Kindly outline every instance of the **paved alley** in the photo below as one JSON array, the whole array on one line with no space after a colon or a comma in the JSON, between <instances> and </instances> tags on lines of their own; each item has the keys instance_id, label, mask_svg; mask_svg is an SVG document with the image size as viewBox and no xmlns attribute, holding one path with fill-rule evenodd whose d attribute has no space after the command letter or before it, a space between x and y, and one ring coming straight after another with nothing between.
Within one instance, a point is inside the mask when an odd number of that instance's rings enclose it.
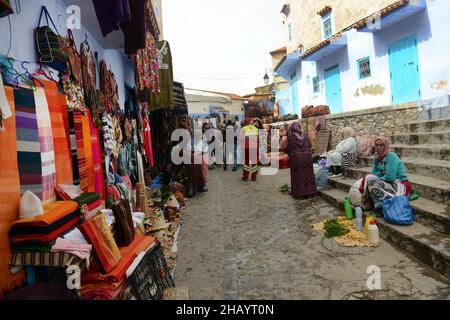
<instances>
[{"instance_id":1,"label":"paved alley","mask_svg":"<svg viewBox=\"0 0 450 320\"><path fill-rule=\"evenodd\" d=\"M175 286L188 288L190 299L382 299L450 299L450 282L432 270L384 242L377 248L342 248L333 240L325 239L322 233L313 230L310 225L329 217L337 216L337 210L319 198L303 201L297 201L278 192L278 188L286 183L290 184L289 170L284 170L275 176L260 177L258 182L241 182L239 173L225 172L220 168L210 171L209 192L188 201L184 219L178 241L178 257L175 273ZM367 267L375 265L381 269L381 290L370 291L367 286Z\"/></svg>"}]
</instances>

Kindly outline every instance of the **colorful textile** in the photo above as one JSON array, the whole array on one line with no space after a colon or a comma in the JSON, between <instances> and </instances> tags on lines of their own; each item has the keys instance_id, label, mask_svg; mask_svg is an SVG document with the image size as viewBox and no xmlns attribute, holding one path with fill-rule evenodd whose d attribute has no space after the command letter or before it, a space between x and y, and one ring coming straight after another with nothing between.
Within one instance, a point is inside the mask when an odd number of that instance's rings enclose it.
<instances>
[{"instance_id":1,"label":"colorful textile","mask_svg":"<svg viewBox=\"0 0 450 320\"><path fill-rule=\"evenodd\" d=\"M87 115L82 116L83 134L83 139L84 149L86 161L88 177L88 189L84 192L94 192L94 172L93 157L93 153L91 135L91 131L90 127L92 126L91 121L90 112L91 111L87 110Z\"/></svg>"},{"instance_id":2,"label":"colorful textile","mask_svg":"<svg viewBox=\"0 0 450 320\"><path fill-rule=\"evenodd\" d=\"M25 219L17 220L13 222L12 227L40 226L46 227L69 215L78 210L79 206L76 202L72 201L59 201L57 202L51 203L44 206L45 215L38 216L32 219Z\"/></svg>"},{"instance_id":3,"label":"colorful textile","mask_svg":"<svg viewBox=\"0 0 450 320\"><path fill-rule=\"evenodd\" d=\"M86 207L86 211L84 214L84 219L87 220L91 219L93 217L100 212L103 208L103 204L101 200L97 200Z\"/></svg>"},{"instance_id":4,"label":"colorful textile","mask_svg":"<svg viewBox=\"0 0 450 320\"><path fill-rule=\"evenodd\" d=\"M14 96L14 92L13 87L5 86L5 96L11 107L12 117L4 121L4 131L0 133L0 164L0 253L0 295L5 291L9 291L22 282L24 278L24 272L22 271L13 276L10 271L9 262L11 255L8 233L13 222L18 219L19 215L20 191L20 184L19 171L17 157L17 152L5 152L5 150L17 150L16 121L14 106L15 105Z\"/></svg>"},{"instance_id":5,"label":"colorful textile","mask_svg":"<svg viewBox=\"0 0 450 320\"><path fill-rule=\"evenodd\" d=\"M38 123L39 138L41 154L42 168L42 179L43 187L42 202L44 204L56 201L56 194L54 190L56 186L56 176L55 155L53 141L53 137L49 109L46 97L45 90L38 87L34 94L36 106L36 112Z\"/></svg>"},{"instance_id":6,"label":"colorful textile","mask_svg":"<svg viewBox=\"0 0 450 320\"><path fill-rule=\"evenodd\" d=\"M156 48L158 64L159 68L158 72L159 76L160 92L158 93L150 93L150 103L151 109L161 108L163 107L171 109L175 108L174 107L174 79L172 61L172 56L170 46L167 41L160 41L156 43Z\"/></svg>"},{"instance_id":7,"label":"colorful textile","mask_svg":"<svg viewBox=\"0 0 450 320\"><path fill-rule=\"evenodd\" d=\"M92 245L79 243L75 241L61 238L57 238L56 243L52 247L50 251L54 253L59 252L64 252L72 254L78 257L83 260L86 260L87 266L88 268L89 266L90 257L92 249Z\"/></svg>"},{"instance_id":8,"label":"colorful textile","mask_svg":"<svg viewBox=\"0 0 450 320\"><path fill-rule=\"evenodd\" d=\"M90 107L95 99L96 93L96 74L95 61L94 54L91 48L87 43L83 42L80 47L80 51L82 66L82 71L83 85L85 97L87 102Z\"/></svg>"},{"instance_id":9,"label":"colorful textile","mask_svg":"<svg viewBox=\"0 0 450 320\"><path fill-rule=\"evenodd\" d=\"M77 210L70 214L51 224L47 226L15 226L11 229L9 233L10 237L26 235L49 234L65 225L74 219L80 216L80 212Z\"/></svg>"},{"instance_id":10,"label":"colorful textile","mask_svg":"<svg viewBox=\"0 0 450 320\"><path fill-rule=\"evenodd\" d=\"M14 253L19 253L34 252L38 252L49 253L51 249L51 246L49 245L17 245L11 247L11 251Z\"/></svg>"},{"instance_id":11,"label":"colorful textile","mask_svg":"<svg viewBox=\"0 0 450 320\"><path fill-rule=\"evenodd\" d=\"M106 60L102 60L100 64L100 68L101 78L100 84L101 90L105 98L105 105L106 111L108 114L111 110L116 111L120 109L119 101L118 86L115 77L114 73L110 70L109 70L105 61Z\"/></svg>"},{"instance_id":12,"label":"colorful textile","mask_svg":"<svg viewBox=\"0 0 450 320\"><path fill-rule=\"evenodd\" d=\"M138 50L136 54L133 57L135 61L136 67L135 73L136 75L136 82L138 90L146 90L150 92L158 94L160 93L159 75L158 61L157 59L156 48L156 44L155 40L153 36L150 32L146 32L146 45L145 49Z\"/></svg>"},{"instance_id":13,"label":"colorful textile","mask_svg":"<svg viewBox=\"0 0 450 320\"><path fill-rule=\"evenodd\" d=\"M73 172L72 170L73 178L73 184L77 186L80 186L79 160L79 156L77 150L76 128L75 125L75 116L73 111L69 111L71 112L68 112L68 120L70 140L70 145L72 161L72 166ZM80 152L80 156L81 158L81 154Z\"/></svg>"},{"instance_id":14,"label":"colorful textile","mask_svg":"<svg viewBox=\"0 0 450 320\"><path fill-rule=\"evenodd\" d=\"M105 187L103 167L102 160L102 155L100 142L99 131L93 124L90 113L88 113L89 120L91 141L92 153L93 175L93 188L96 193L100 194L101 198L105 200Z\"/></svg>"},{"instance_id":15,"label":"colorful textile","mask_svg":"<svg viewBox=\"0 0 450 320\"><path fill-rule=\"evenodd\" d=\"M67 223L53 231L47 234L38 234L20 235L11 237L11 243L18 243L30 241L46 244L49 244L57 238L68 231L76 226L81 220L78 214L77 217L71 220Z\"/></svg>"},{"instance_id":16,"label":"colorful textile","mask_svg":"<svg viewBox=\"0 0 450 320\"><path fill-rule=\"evenodd\" d=\"M14 266L34 266L57 267L61 267L63 268L73 264L80 265L82 261L76 256L72 254L63 252L54 253L32 252L28 252L24 253L13 253L10 264Z\"/></svg>"},{"instance_id":17,"label":"colorful textile","mask_svg":"<svg viewBox=\"0 0 450 320\"><path fill-rule=\"evenodd\" d=\"M73 184L73 177L72 160L70 151L70 140L66 139L69 137L69 133L66 129L63 113L65 113L65 117L67 117L67 104L65 96L61 94L59 94L57 86L54 82L46 81L42 81L45 85L45 91L49 109L51 122L55 158L56 174L56 184Z\"/></svg>"},{"instance_id":18,"label":"colorful textile","mask_svg":"<svg viewBox=\"0 0 450 320\"><path fill-rule=\"evenodd\" d=\"M385 181L376 176L377 175L369 174L364 178L362 186L361 187L363 196L362 197L362 205L367 208L370 208L372 204L377 208L381 208L384 200L394 197L399 196L408 196L411 191L409 183L405 183L399 180L396 180L391 182Z\"/></svg>"},{"instance_id":19,"label":"colorful textile","mask_svg":"<svg viewBox=\"0 0 450 320\"><path fill-rule=\"evenodd\" d=\"M74 119L76 142L76 149L78 161L78 170L80 182L80 188L85 192L89 192L89 184L88 169L86 157L86 150L84 142L84 128L83 123L84 117L82 113L75 111L74 114Z\"/></svg>"},{"instance_id":20,"label":"colorful textile","mask_svg":"<svg viewBox=\"0 0 450 320\"><path fill-rule=\"evenodd\" d=\"M300 122L296 122L290 127L287 148L287 153L289 154L289 158L291 171L291 180L292 196L295 198L299 198L316 195L316 182L313 167L313 163L310 139L302 133Z\"/></svg>"},{"instance_id":21,"label":"colorful textile","mask_svg":"<svg viewBox=\"0 0 450 320\"><path fill-rule=\"evenodd\" d=\"M121 259L119 263L112 271L107 274L101 274L96 270L92 270L82 276L82 284L103 283L116 283L122 281L126 276L126 272L129 267L137 256L142 252L146 251L156 240L152 237L141 235L136 235L134 241L127 247L121 247L120 249Z\"/></svg>"},{"instance_id":22,"label":"colorful textile","mask_svg":"<svg viewBox=\"0 0 450 320\"><path fill-rule=\"evenodd\" d=\"M100 195L98 193L92 192L88 192L90 193L84 193L78 197L73 200L78 203L80 206L84 205L88 205L95 202L100 199Z\"/></svg>"},{"instance_id":23,"label":"colorful textile","mask_svg":"<svg viewBox=\"0 0 450 320\"><path fill-rule=\"evenodd\" d=\"M42 200L44 191L43 188L43 179L41 149L39 139L39 134L36 105L33 90L20 87L14 92L17 140L17 157L19 166L20 184L22 193L29 190L35 194Z\"/></svg>"},{"instance_id":24,"label":"colorful textile","mask_svg":"<svg viewBox=\"0 0 450 320\"><path fill-rule=\"evenodd\" d=\"M102 265L104 270L107 273L111 272L119 263L122 256L116 244L110 229L103 214L100 214L85 222L80 226L80 230L88 241L92 244L97 255Z\"/></svg>"},{"instance_id":25,"label":"colorful textile","mask_svg":"<svg viewBox=\"0 0 450 320\"><path fill-rule=\"evenodd\" d=\"M68 200L72 200L82 195L82 190L78 187L79 186L62 184L55 187L55 191L60 200L66 201Z\"/></svg>"}]
</instances>

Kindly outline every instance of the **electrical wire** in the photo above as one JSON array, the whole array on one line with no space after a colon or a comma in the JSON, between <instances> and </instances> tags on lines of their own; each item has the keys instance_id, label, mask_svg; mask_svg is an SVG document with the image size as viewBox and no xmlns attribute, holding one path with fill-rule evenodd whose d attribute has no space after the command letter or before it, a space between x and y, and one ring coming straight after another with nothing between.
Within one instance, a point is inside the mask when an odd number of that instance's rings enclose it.
<instances>
[{"instance_id":1,"label":"electrical wire","mask_svg":"<svg viewBox=\"0 0 450 320\"><path fill-rule=\"evenodd\" d=\"M189 74L182 73L178 72L174 72L178 75L194 78L198 79L207 80L227 81L247 79L254 78L261 76L260 75L260 74L253 75L240 77L230 78L224 78L206 77Z\"/></svg>"},{"instance_id":2,"label":"electrical wire","mask_svg":"<svg viewBox=\"0 0 450 320\"><path fill-rule=\"evenodd\" d=\"M16 14L18 14L18 15L22 12L21 1L22 0L15 0L16 10Z\"/></svg>"}]
</instances>

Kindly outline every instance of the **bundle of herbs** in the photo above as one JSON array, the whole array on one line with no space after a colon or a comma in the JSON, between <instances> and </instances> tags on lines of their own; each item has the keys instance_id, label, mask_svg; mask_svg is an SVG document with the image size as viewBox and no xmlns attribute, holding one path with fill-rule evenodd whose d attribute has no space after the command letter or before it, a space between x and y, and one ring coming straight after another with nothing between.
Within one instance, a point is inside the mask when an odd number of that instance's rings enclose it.
<instances>
[{"instance_id":1,"label":"bundle of herbs","mask_svg":"<svg viewBox=\"0 0 450 320\"><path fill-rule=\"evenodd\" d=\"M330 238L343 236L350 232L350 230L346 229L344 226L339 223L337 219L332 219L334 220L329 220L325 221L324 225L325 235L326 238Z\"/></svg>"}]
</instances>

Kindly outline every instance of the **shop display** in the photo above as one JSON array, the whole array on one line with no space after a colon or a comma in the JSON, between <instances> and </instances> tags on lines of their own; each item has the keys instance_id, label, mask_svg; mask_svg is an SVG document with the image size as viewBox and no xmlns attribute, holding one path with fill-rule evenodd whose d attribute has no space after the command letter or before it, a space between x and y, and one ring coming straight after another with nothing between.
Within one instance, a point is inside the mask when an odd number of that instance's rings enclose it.
<instances>
[{"instance_id":1,"label":"shop display","mask_svg":"<svg viewBox=\"0 0 450 320\"><path fill-rule=\"evenodd\" d=\"M94 1L95 7L107 5L108 9L100 14L102 32L107 33L121 26L125 35L125 46L137 63L134 88L127 82L125 103L120 104L119 89L125 86L113 72L117 69L103 52L98 53L103 59L96 68L97 41L90 41L93 47L89 46L87 34L82 44L76 41L77 30L67 32L67 36L60 36L52 20L53 13L42 7L41 22L48 24L36 30L36 46L39 62L16 61L13 57L0 57L0 148L12 151L0 153L0 210L2 214L0 245L0 295L25 284L25 273L31 280L34 267L55 268L63 274L68 265L78 265L83 274L81 290L74 290L81 299L162 299L164 290L174 286L172 278L176 263L176 242L181 225L186 193L186 171L184 167L172 165L170 155L172 146L171 133L178 128L189 128L190 123L183 84L173 82L172 58L168 41L158 41L159 33L151 1L124 1ZM145 295L133 282L138 276L156 288L156 294ZM142 252L146 253L134 273L127 274L128 269ZM8 14L9 1L0 1L0 14ZM11 274L11 267L23 267L27 269ZM15 64L22 65L24 73L13 68ZM31 75L24 66L38 70ZM138 99L145 90L145 99ZM113 12L112 16L105 15L108 10ZM141 21L134 20L135 15L141 17ZM135 10L142 5L143 10ZM100 84L97 88L97 76Z\"/></svg>"}]
</instances>

